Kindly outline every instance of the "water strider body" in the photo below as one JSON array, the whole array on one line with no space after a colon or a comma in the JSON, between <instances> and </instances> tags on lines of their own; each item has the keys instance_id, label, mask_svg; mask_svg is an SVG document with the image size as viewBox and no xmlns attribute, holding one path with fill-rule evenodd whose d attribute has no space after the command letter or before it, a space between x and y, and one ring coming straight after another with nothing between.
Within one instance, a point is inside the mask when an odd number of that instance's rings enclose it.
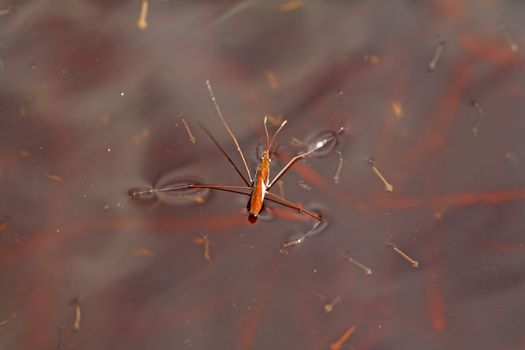
<instances>
[{"instance_id":1,"label":"water strider body","mask_svg":"<svg viewBox=\"0 0 525 350\"><path fill-rule=\"evenodd\" d=\"M265 151L260 162L256 171L256 176L252 186L252 190L250 195L250 199L248 204L249 218L250 221L255 220L260 212L263 210L263 204L268 185L269 185L269 169L271 161L268 152Z\"/></svg>"},{"instance_id":2,"label":"water strider body","mask_svg":"<svg viewBox=\"0 0 525 350\"><path fill-rule=\"evenodd\" d=\"M249 222L256 222L257 217L264 207L264 200L267 193L271 196L275 196L271 193L267 192L273 185L278 178L284 174L283 170L271 183L269 178L271 161L270 154L273 142L276 136L288 121L283 121L278 129L270 140L267 128L267 116L264 119L264 125L266 137L266 146L256 171L255 178L252 182L250 197L248 204L249 218ZM294 163L292 163L283 168L284 171Z\"/></svg>"}]
</instances>

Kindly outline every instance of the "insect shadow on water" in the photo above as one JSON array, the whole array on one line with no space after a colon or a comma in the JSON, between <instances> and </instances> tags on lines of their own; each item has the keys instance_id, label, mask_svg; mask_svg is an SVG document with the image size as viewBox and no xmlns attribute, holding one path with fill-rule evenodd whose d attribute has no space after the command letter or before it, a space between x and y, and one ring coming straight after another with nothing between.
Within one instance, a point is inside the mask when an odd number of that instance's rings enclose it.
<instances>
[{"instance_id":1,"label":"insect shadow on water","mask_svg":"<svg viewBox=\"0 0 525 350\"><path fill-rule=\"evenodd\" d=\"M269 201L296 210L309 216L321 222L323 221L322 216L304 208L299 204L288 200L269 191L285 173L292 167L294 163L326 146L326 142L321 142L312 148L291 158L288 162L270 182L271 149L276 137L281 130L286 125L287 121L283 121L270 139L267 126L267 117L264 118L264 127L266 139L266 145L253 179L248 167L247 162L236 138L223 116L215 97L210 82L206 81L208 90L217 113L223 125L230 136L241 158L243 164L246 171L247 177L245 177L239 168L209 131L200 125L234 168L245 184L245 186L233 185L219 185L189 184L159 188L154 188L138 191L130 191L131 197L137 197L146 196L159 193L177 191L185 191L193 189L201 189L218 190L240 194L250 197L247 206L249 214L248 219L250 223L255 223L260 213L264 212L264 202Z\"/></svg>"},{"instance_id":2,"label":"insect shadow on water","mask_svg":"<svg viewBox=\"0 0 525 350\"><path fill-rule=\"evenodd\" d=\"M283 243L282 249L288 248L303 243L305 239L309 238L318 234L325 230L328 226L328 221L326 220L322 220L324 221L319 221L315 223L313 227L308 231L305 233L303 233L292 236L290 240L284 244Z\"/></svg>"}]
</instances>

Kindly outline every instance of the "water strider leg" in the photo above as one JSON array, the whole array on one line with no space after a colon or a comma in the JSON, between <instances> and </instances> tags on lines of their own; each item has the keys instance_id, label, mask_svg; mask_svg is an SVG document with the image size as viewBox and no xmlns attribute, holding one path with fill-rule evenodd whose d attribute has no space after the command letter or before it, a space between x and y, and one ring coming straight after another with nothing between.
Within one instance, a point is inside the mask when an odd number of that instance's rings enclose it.
<instances>
[{"instance_id":1,"label":"water strider leg","mask_svg":"<svg viewBox=\"0 0 525 350\"><path fill-rule=\"evenodd\" d=\"M308 215L313 218L317 220L322 221L322 217L310 211L305 209L299 204L290 201L273 193L269 192L265 192L268 200L287 207L298 210L298 211Z\"/></svg>"},{"instance_id":2,"label":"water strider leg","mask_svg":"<svg viewBox=\"0 0 525 350\"><path fill-rule=\"evenodd\" d=\"M206 133L211 139L221 152L227 159L234 168L239 175L247 186L251 185L248 181L244 176L240 170L226 152L221 146L211 133L201 124L199 124L200 126Z\"/></svg>"},{"instance_id":3,"label":"water strider leg","mask_svg":"<svg viewBox=\"0 0 525 350\"><path fill-rule=\"evenodd\" d=\"M224 126L234 142L235 145L241 157L243 163L247 172L250 183L254 183L252 178L245 158L237 140L235 136L230 128L226 122L221 111L217 102L214 94L209 80L206 80L206 84L210 94L212 101L219 116Z\"/></svg>"},{"instance_id":4,"label":"water strider leg","mask_svg":"<svg viewBox=\"0 0 525 350\"><path fill-rule=\"evenodd\" d=\"M250 196L250 193L243 192L240 190L250 190L251 192L251 187L246 186L212 185L198 185L190 184L188 185L184 185L172 187L168 187L157 189L153 188L141 191L136 191L129 194L133 197L137 197L145 195L154 193L175 191L189 189L209 189L220 190Z\"/></svg>"},{"instance_id":5,"label":"water strider leg","mask_svg":"<svg viewBox=\"0 0 525 350\"><path fill-rule=\"evenodd\" d=\"M268 185L267 189L270 189L290 168L295 162L316 151L319 148L315 148L309 151L298 155L292 158L283 168Z\"/></svg>"}]
</instances>

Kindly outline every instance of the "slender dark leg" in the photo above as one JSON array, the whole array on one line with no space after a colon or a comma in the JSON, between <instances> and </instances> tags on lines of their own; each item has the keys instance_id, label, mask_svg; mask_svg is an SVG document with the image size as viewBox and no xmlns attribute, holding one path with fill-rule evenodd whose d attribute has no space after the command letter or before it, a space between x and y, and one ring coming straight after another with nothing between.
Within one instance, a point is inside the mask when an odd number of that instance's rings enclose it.
<instances>
[{"instance_id":1,"label":"slender dark leg","mask_svg":"<svg viewBox=\"0 0 525 350\"><path fill-rule=\"evenodd\" d=\"M206 84L211 97L212 101L219 116L225 128L231 137L239 153L248 175L251 184L253 181L247 163L239 144L235 136L229 126L225 120L217 102L209 80L206 80Z\"/></svg>"},{"instance_id":2,"label":"slender dark leg","mask_svg":"<svg viewBox=\"0 0 525 350\"><path fill-rule=\"evenodd\" d=\"M212 140L217 147L218 147L221 152L227 159L234 168L239 175L247 186L251 185L248 181L244 176L240 170L226 152L220 145L218 142L210 132L201 124L199 124L200 126L207 134Z\"/></svg>"},{"instance_id":3,"label":"slender dark leg","mask_svg":"<svg viewBox=\"0 0 525 350\"><path fill-rule=\"evenodd\" d=\"M309 151L298 155L292 158L283 168L275 177L270 183L266 189L270 189L290 168L295 162L316 151L319 148L315 148Z\"/></svg>"},{"instance_id":4,"label":"slender dark leg","mask_svg":"<svg viewBox=\"0 0 525 350\"><path fill-rule=\"evenodd\" d=\"M189 189L209 189L220 190L250 196L250 193L243 192L240 190L250 190L251 192L251 187L245 186L234 186L212 185L196 185L191 184L187 185L183 185L174 187L168 187L157 189L153 188L141 191L138 191L130 193L132 197L137 197L153 193L165 192L182 190Z\"/></svg>"},{"instance_id":5,"label":"slender dark leg","mask_svg":"<svg viewBox=\"0 0 525 350\"><path fill-rule=\"evenodd\" d=\"M322 217L310 211L305 209L299 204L290 201L284 198L270 192L266 192L266 195L268 200L282 205L299 211L300 212L304 213L315 219L319 221L322 221Z\"/></svg>"}]
</instances>

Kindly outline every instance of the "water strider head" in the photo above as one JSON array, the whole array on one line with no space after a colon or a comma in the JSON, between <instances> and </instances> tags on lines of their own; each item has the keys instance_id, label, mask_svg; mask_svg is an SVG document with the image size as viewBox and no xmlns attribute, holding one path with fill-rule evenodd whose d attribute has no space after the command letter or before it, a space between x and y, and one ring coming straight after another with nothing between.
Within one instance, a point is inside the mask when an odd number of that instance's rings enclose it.
<instances>
[{"instance_id":1,"label":"water strider head","mask_svg":"<svg viewBox=\"0 0 525 350\"><path fill-rule=\"evenodd\" d=\"M258 218L258 214L249 214L248 219L249 222L253 224L254 223L256 223Z\"/></svg>"}]
</instances>

